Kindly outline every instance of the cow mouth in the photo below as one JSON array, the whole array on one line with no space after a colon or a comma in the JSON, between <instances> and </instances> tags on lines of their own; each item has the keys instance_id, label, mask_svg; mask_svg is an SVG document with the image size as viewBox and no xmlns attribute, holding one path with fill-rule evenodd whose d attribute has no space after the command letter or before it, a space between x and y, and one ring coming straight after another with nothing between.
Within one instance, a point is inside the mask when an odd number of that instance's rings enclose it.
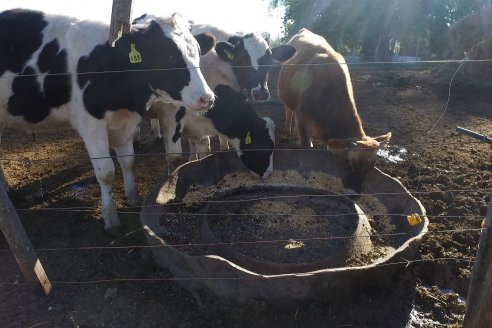
<instances>
[{"instance_id":1,"label":"cow mouth","mask_svg":"<svg viewBox=\"0 0 492 328\"><path fill-rule=\"evenodd\" d=\"M270 98L270 94L268 90L263 88L258 90L252 89L251 92L251 97L253 101L260 102L264 102L269 100Z\"/></svg>"}]
</instances>

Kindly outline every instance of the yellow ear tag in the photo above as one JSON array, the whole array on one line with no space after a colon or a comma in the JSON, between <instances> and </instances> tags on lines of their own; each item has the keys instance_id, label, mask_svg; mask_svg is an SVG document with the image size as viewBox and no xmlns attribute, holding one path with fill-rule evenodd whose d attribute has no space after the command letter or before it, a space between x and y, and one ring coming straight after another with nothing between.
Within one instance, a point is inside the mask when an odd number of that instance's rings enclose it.
<instances>
[{"instance_id":1,"label":"yellow ear tag","mask_svg":"<svg viewBox=\"0 0 492 328\"><path fill-rule=\"evenodd\" d=\"M247 145L251 144L252 140L251 139L251 135L250 131L248 131L245 139L245 144Z\"/></svg>"},{"instance_id":2,"label":"yellow ear tag","mask_svg":"<svg viewBox=\"0 0 492 328\"><path fill-rule=\"evenodd\" d=\"M136 63L140 63L142 62L142 58L140 52L137 51L134 43L131 43L131 50L129 54L129 57L130 63L134 64Z\"/></svg>"},{"instance_id":3,"label":"yellow ear tag","mask_svg":"<svg viewBox=\"0 0 492 328\"><path fill-rule=\"evenodd\" d=\"M422 223L422 219L421 219L420 215L415 213L407 216L407 220L409 224L409 225L414 226L418 225L418 224Z\"/></svg>"}]
</instances>

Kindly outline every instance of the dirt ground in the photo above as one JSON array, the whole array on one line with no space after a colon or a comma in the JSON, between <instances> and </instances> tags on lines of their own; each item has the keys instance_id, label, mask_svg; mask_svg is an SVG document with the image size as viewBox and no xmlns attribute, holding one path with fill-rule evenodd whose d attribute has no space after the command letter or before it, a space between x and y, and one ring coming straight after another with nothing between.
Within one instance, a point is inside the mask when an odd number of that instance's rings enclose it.
<instances>
[{"instance_id":1,"label":"dirt ground","mask_svg":"<svg viewBox=\"0 0 492 328\"><path fill-rule=\"evenodd\" d=\"M446 82L435 77L436 67L429 68L395 64L387 66L350 66L356 100L367 134L376 136L392 130L392 150L406 149L401 161L393 162L380 157L377 167L398 179L425 205L430 222L430 231L419 249L424 262L414 263L396 273L389 286L365 289L353 298L334 303L322 300L310 302L291 310L274 309L261 300L246 306L222 303L211 294L201 294L202 306L198 305L193 296L178 284L167 270L156 267L149 249L120 247L144 245L138 221L138 209L125 209L122 215L126 235L115 241L103 233L99 210L99 188L86 152L80 139L70 130L39 134L34 137L8 129L4 130L0 146L0 157L10 189L10 196L53 286L51 294L45 297L34 297L26 286L5 240L0 235L0 327L344 327L461 327L466 307L465 299L473 261L477 248L480 226L487 210L492 178L492 152L489 146L455 132L457 125L492 136L492 92L476 87L471 80L451 89L451 97L445 113L450 75ZM144 140L137 153L135 168L139 192L143 197L158 183L162 183L166 177L163 145L154 143L150 138L148 122L143 124ZM273 96L270 103L258 105L258 113L272 117L277 125L277 137L281 138L284 120L282 106L276 95L273 73L271 87ZM114 188L114 195L120 206L125 207L121 174L117 169L117 182Z\"/></svg>"}]
</instances>

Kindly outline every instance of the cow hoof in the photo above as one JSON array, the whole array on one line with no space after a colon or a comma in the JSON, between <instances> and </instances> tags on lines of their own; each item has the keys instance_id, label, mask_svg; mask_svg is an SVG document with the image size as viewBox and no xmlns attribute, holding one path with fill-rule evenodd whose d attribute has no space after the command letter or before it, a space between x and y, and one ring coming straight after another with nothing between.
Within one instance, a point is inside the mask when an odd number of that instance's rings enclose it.
<instances>
[{"instance_id":1,"label":"cow hoof","mask_svg":"<svg viewBox=\"0 0 492 328\"><path fill-rule=\"evenodd\" d=\"M131 207L139 207L141 204L141 200L138 194L136 193L131 193L131 194L126 196L127 200L127 204Z\"/></svg>"},{"instance_id":2,"label":"cow hoof","mask_svg":"<svg viewBox=\"0 0 492 328\"><path fill-rule=\"evenodd\" d=\"M115 227L107 228L104 229L104 233L109 237L113 239L115 239L119 238L123 235L120 227L118 226Z\"/></svg>"}]
</instances>

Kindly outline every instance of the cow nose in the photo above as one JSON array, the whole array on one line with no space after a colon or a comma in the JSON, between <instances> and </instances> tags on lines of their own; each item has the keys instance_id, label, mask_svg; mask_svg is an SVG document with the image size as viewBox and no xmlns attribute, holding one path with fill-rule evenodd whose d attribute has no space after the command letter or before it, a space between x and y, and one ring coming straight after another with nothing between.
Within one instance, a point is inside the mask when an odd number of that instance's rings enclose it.
<instances>
[{"instance_id":1,"label":"cow nose","mask_svg":"<svg viewBox=\"0 0 492 328\"><path fill-rule=\"evenodd\" d=\"M270 93L269 93L268 89L262 88L258 90L252 89L251 94L254 101L268 101L270 97Z\"/></svg>"},{"instance_id":2,"label":"cow nose","mask_svg":"<svg viewBox=\"0 0 492 328\"><path fill-rule=\"evenodd\" d=\"M214 102L214 95L204 94L199 99L200 106L204 108L209 108Z\"/></svg>"}]
</instances>

